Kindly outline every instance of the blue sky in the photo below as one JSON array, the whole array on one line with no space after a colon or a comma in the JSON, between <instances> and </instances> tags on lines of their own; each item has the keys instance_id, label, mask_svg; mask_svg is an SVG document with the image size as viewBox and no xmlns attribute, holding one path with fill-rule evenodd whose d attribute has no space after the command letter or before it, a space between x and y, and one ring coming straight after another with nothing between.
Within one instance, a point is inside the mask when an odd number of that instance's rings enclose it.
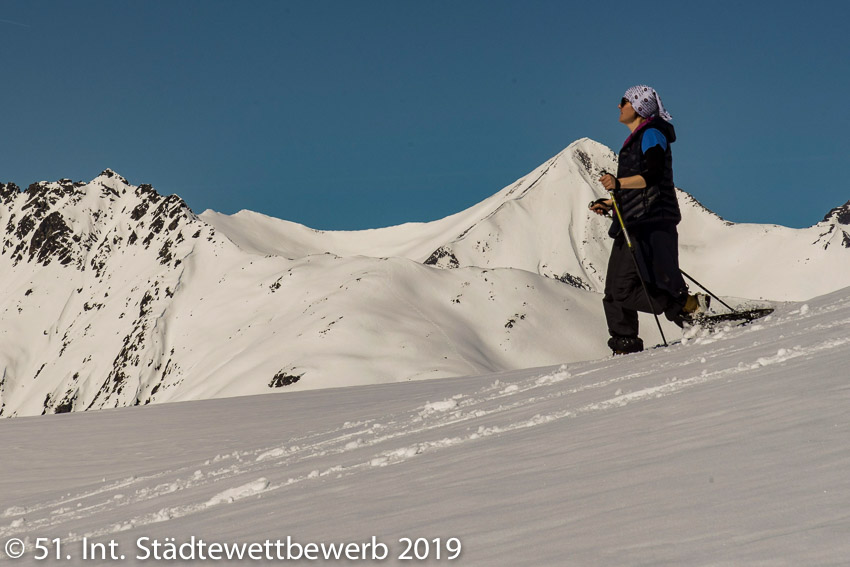
<instances>
[{"instance_id":1,"label":"blue sky","mask_svg":"<svg viewBox=\"0 0 850 567\"><path fill-rule=\"evenodd\" d=\"M230 214L244 208L322 229L360 229L441 218L475 204L535 168L578 138L589 137L617 150L629 131L618 122L617 102L627 87L644 82L658 89L680 136L674 147L676 183L727 220L804 227L818 222L829 209L850 200L850 184L844 171L850 160L850 33L850 3L679 2L459 1L220 1L210 0L88 1L4 0L0 5L0 67L3 71L0 158L0 180L25 186L35 181L65 178L88 181L109 166L135 184L150 183L163 194L178 193L197 213L209 208Z\"/></svg>"}]
</instances>

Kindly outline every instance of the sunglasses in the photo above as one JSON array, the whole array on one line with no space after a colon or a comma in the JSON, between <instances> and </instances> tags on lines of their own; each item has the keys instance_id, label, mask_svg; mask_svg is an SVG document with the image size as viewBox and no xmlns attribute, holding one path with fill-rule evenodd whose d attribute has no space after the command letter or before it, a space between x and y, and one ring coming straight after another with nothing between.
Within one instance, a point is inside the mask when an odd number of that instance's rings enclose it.
<instances>
[{"instance_id":1,"label":"sunglasses","mask_svg":"<svg viewBox=\"0 0 850 567\"><path fill-rule=\"evenodd\" d=\"M627 98L623 97L620 102L619 107L623 107L624 106L628 103L630 102Z\"/></svg>"}]
</instances>

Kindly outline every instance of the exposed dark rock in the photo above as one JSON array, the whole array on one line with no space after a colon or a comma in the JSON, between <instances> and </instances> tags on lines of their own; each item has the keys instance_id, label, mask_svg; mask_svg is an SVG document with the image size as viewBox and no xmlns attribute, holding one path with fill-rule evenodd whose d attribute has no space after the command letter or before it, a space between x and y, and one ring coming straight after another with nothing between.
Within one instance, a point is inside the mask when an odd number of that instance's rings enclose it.
<instances>
[{"instance_id":1,"label":"exposed dark rock","mask_svg":"<svg viewBox=\"0 0 850 567\"><path fill-rule=\"evenodd\" d=\"M506 329L510 329L514 327L518 320L525 320L526 316L525 314L516 314L510 319L509 319L505 326Z\"/></svg>"},{"instance_id":2,"label":"exposed dark rock","mask_svg":"<svg viewBox=\"0 0 850 567\"><path fill-rule=\"evenodd\" d=\"M30 260L35 259L44 266L48 265L52 259L56 259L59 263L65 265L71 262L73 258L71 231L59 211L55 211L41 221L30 242L29 254Z\"/></svg>"},{"instance_id":3,"label":"exposed dark rock","mask_svg":"<svg viewBox=\"0 0 850 567\"><path fill-rule=\"evenodd\" d=\"M46 211L48 207L48 196L50 192L48 185L44 182L30 184L25 192L27 196L27 202L22 206L22 210L34 209L35 212Z\"/></svg>"},{"instance_id":4,"label":"exposed dark rock","mask_svg":"<svg viewBox=\"0 0 850 567\"><path fill-rule=\"evenodd\" d=\"M137 187L135 192L136 196L144 198L147 197L156 202L161 198L157 191L149 184L142 184Z\"/></svg>"},{"instance_id":5,"label":"exposed dark rock","mask_svg":"<svg viewBox=\"0 0 850 567\"><path fill-rule=\"evenodd\" d=\"M158 256L160 263L164 265L170 263L173 258L173 255L171 249L173 242L169 239L164 243L159 252Z\"/></svg>"},{"instance_id":6,"label":"exposed dark rock","mask_svg":"<svg viewBox=\"0 0 850 567\"><path fill-rule=\"evenodd\" d=\"M449 248L445 247L440 247L423 263L427 265L431 265L443 268L459 268L460 264L457 258Z\"/></svg>"},{"instance_id":7,"label":"exposed dark rock","mask_svg":"<svg viewBox=\"0 0 850 567\"><path fill-rule=\"evenodd\" d=\"M150 204L148 201L143 201L136 206L132 212L131 215L132 220L137 221L143 217L148 211Z\"/></svg>"},{"instance_id":8,"label":"exposed dark rock","mask_svg":"<svg viewBox=\"0 0 850 567\"><path fill-rule=\"evenodd\" d=\"M297 383L301 378L305 374L296 375L288 374L283 371L279 371L273 378L270 382L268 386L271 388L278 388L288 386Z\"/></svg>"},{"instance_id":9,"label":"exposed dark rock","mask_svg":"<svg viewBox=\"0 0 850 567\"><path fill-rule=\"evenodd\" d=\"M160 234L164 225L164 221L162 217L157 216L154 220L151 225L151 229L152 233Z\"/></svg>"},{"instance_id":10,"label":"exposed dark rock","mask_svg":"<svg viewBox=\"0 0 850 567\"><path fill-rule=\"evenodd\" d=\"M73 411L78 395L78 390L74 389L69 389L63 398L56 405L52 410L56 414L68 413ZM74 383L79 377L78 373L73 377Z\"/></svg>"},{"instance_id":11,"label":"exposed dark rock","mask_svg":"<svg viewBox=\"0 0 850 567\"><path fill-rule=\"evenodd\" d=\"M588 173L593 173L593 163L589 155L579 149L575 149L575 155L578 160L582 165Z\"/></svg>"},{"instance_id":12,"label":"exposed dark rock","mask_svg":"<svg viewBox=\"0 0 850 567\"><path fill-rule=\"evenodd\" d=\"M850 201L841 206L835 208L825 215L823 221L828 221L833 220L839 224L850 225Z\"/></svg>"},{"instance_id":13,"label":"exposed dark rock","mask_svg":"<svg viewBox=\"0 0 850 567\"><path fill-rule=\"evenodd\" d=\"M565 272L565 273L560 276L556 276L555 280L556 279L573 287L588 291L592 291L592 287L580 277Z\"/></svg>"},{"instance_id":14,"label":"exposed dark rock","mask_svg":"<svg viewBox=\"0 0 850 567\"><path fill-rule=\"evenodd\" d=\"M143 318L148 312L148 306L154 298L150 291L147 291L140 302L140 308L139 319Z\"/></svg>"},{"instance_id":15,"label":"exposed dark rock","mask_svg":"<svg viewBox=\"0 0 850 567\"><path fill-rule=\"evenodd\" d=\"M15 236L20 240L24 240L35 227L36 226L36 222L35 218L31 215L25 215L19 222L15 231Z\"/></svg>"},{"instance_id":16,"label":"exposed dark rock","mask_svg":"<svg viewBox=\"0 0 850 567\"><path fill-rule=\"evenodd\" d=\"M108 178L115 178L125 184L129 185L129 182L123 177L112 170L108 168L101 172L100 176L104 176Z\"/></svg>"},{"instance_id":17,"label":"exposed dark rock","mask_svg":"<svg viewBox=\"0 0 850 567\"><path fill-rule=\"evenodd\" d=\"M0 203L4 204L8 204L12 202L20 193L20 188L16 184L12 183L4 184L0 182Z\"/></svg>"}]
</instances>

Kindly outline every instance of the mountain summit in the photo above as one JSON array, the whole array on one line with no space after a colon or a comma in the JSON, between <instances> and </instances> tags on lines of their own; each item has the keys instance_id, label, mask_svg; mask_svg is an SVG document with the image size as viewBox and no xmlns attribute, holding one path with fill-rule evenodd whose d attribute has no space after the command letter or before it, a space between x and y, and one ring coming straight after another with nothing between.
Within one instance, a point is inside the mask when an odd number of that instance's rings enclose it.
<instances>
[{"instance_id":1,"label":"mountain summit","mask_svg":"<svg viewBox=\"0 0 850 567\"><path fill-rule=\"evenodd\" d=\"M0 227L6 227L0 262L2 285L0 300L0 416L32 415L183 400L496 372L606 356L606 334L600 300L609 245L606 221L588 213L587 203L603 194L596 181L602 170L616 167L613 151L585 138L574 143L524 177L473 207L437 221L355 232L321 231L247 211L230 216L208 211L196 216L178 196L161 196L149 185L135 186L110 169L88 183L63 181L35 183L22 192L15 184L0 184ZM682 191L682 267L723 295L778 300L802 300L850 285L846 204L809 229L727 223ZM654 340L652 325L645 325L647 341Z\"/></svg>"}]
</instances>

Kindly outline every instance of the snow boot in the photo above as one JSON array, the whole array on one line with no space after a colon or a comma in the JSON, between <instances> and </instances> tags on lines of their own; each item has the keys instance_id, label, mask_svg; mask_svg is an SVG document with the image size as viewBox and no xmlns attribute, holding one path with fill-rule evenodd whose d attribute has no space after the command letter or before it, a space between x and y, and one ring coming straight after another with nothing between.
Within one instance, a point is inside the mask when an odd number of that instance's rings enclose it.
<instances>
[{"instance_id":1,"label":"snow boot","mask_svg":"<svg viewBox=\"0 0 850 567\"><path fill-rule=\"evenodd\" d=\"M688 295L685 306L683 307L683 311L691 316L703 315L707 313L710 307L711 297L705 294L698 293L694 295Z\"/></svg>"},{"instance_id":2,"label":"snow boot","mask_svg":"<svg viewBox=\"0 0 850 567\"><path fill-rule=\"evenodd\" d=\"M608 340L608 345L614 355L624 355L643 351L644 346L642 340L638 337L633 337L613 336Z\"/></svg>"},{"instance_id":3,"label":"snow boot","mask_svg":"<svg viewBox=\"0 0 850 567\"><path fill-rule=\"evenodd\" d=\"M710 307L711 297L705 294L699 293L693 295L689 294L686 299L685 303L680 312L668 318L678 326L683 328L685 324L693 325L695 321L704 316L708 313Z\"/></svg>"}]
</instances>

